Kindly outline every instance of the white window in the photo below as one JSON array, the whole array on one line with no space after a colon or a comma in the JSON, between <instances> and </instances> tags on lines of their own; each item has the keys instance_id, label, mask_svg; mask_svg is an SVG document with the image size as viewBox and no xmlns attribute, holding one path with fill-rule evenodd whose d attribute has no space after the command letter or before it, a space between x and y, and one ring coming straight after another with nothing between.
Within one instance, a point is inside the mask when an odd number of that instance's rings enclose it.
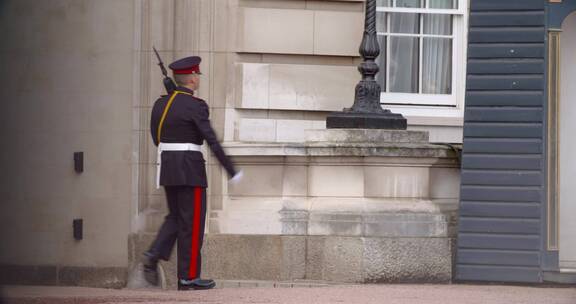
<instances>
[{"instance_id":1,"label":"white window","mask_svg":"<svg viewBox=\"0 0 576 304\"><path fill-rule=\"evenodd\" d=\"M467 0L377 0L377 33L381 51L377 61L380 67L377 79L382 89L381 102L385 108L398 109L406 115L420 115L424 112L431 116L461 116L463 105L465 86L465 59L466 43L465 39L467 16ZM433 108L437 109L436 114L429 111Z\"/></svg>"}]
</instances>

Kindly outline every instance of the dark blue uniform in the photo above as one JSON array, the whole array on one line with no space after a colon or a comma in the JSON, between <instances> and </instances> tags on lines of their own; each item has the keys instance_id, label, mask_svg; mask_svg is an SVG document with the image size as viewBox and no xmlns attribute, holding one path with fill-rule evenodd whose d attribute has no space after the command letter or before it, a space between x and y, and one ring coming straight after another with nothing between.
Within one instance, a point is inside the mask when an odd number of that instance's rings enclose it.
<instances>
[{"instance_id":1,"label":"dark blue uniform","mask_svg":"<svg viewBox=\"0 0 576 304\"><path fill-rule=\"evenodd\" d=\"M206 211L206 191L207 183L205 161L201 152L193 151L163 151L161 158L161 166L160 183L165 189L169 212L154 242L146 254L154 259L168 260L177 239L178 243L178 279L191 280L200 278L201 264L201 250L203 241ZM236 176L236 171L232 163L223 150L217 139L209 120L209 108L205 101L193 96L193 91L183 87L178 87L171 105L165 117L159 140L158 138L158 127L166 106L171 96L163 96L156 101L153 107L151 115L151 133L155 146L161 143L191 143L199 145L206 141L214 154L230 177Z\"/></svg>"}]
</instances>

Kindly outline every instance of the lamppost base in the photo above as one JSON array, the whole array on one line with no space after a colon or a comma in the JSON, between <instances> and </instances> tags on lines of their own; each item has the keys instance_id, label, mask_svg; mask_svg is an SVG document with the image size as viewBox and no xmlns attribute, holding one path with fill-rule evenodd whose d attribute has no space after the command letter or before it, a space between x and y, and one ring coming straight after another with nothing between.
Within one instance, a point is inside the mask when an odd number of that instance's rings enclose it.
<instances>
[{"instance_id":1,"label":"lamppost base","mask_svg":"<svg viewBox=\"0 0 576 304\"><path fill-rule=\"evenodd\" d=\"M343 128L350 129L380 129L403 130L407 130L407 120L402 115L389 112L383 113L369 113L347 112L333 112L328 115L326 121L326 128L331 129Z\"/></svg>"}]
</instances>

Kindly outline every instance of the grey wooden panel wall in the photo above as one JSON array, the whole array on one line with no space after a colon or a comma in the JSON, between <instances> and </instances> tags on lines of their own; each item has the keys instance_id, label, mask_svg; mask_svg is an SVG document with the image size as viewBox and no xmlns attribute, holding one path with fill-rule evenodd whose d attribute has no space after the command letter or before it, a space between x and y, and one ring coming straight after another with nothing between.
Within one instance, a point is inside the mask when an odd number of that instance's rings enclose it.
<instances>
[{"instance_id":1,"label":"grey wooden panel wall","mask_svg":"<svg viewBox=\"0 0 576 304\"><path fill-rule=\"evenodd\" d=\"M544 198L542 187L543 179L543 141L545 70L545 0L471 0L467 76L467 87L465 115L459 226L456 271L456 280L475 281L541 282L540 264L542 243L541 226L544 219L541 211Z\"/></svg>"}]
</instances>

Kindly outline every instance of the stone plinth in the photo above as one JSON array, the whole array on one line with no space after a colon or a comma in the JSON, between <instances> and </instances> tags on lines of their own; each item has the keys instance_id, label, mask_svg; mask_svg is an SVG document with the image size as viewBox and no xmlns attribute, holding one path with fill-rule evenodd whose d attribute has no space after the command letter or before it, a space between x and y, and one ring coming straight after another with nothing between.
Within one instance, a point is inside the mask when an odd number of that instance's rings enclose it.
<instances>
[{"instance_id":1,"label":"stone plinth","mask_svg":"<svg viewBox=\"0 0 576 304\"><path fill-rule=\"evenodd\" d=\"M429 137L427 132L419 131L386 130L382 129L324 129L320 130L310 130L306 132L306 141L310 143L334 143L332 142L349 143L378 144L396 144L400 143L415 144L428 144Z\"/></svg>"},{"instance_id":2,"label":"stone plinth","mask_svg":"<svg viewBox=\"0 0 576 304\"><path fill-rule=\"evenodd\" d=\"M348 282L443 282L451 280L452 246L458 197L459 171L456 155L447 147L428 144L428 133L417 131L365 129L308 130L305 143L267 144L230 143L225 147L238 166L244 171L245 177L238 185L225 185L221 209L212 209L209 220L207 249L210 253L206 265L206 272L220 279L303 279ZM234 240L250 240L251 246L236 246ZM277 265L260 270L263 256L267 265ZM242 250L227 250L229 246ZM274 252L271 256L264 252Z\"/></svg>"},{"instance_id":3,"label":"stone plinth","mask_svg":"<svg viewBox=\"0 0 576 304\"><path fill-rule=\"evenodd\" d=\"M204 274L217 279L266 280L317 280L360 283L377 282L446 282L451 280L453 241L459 190L459 172L457 156L448 147L429 144L427 132L391 130L330 129L308 131L305 143L275 144L229 143L225 148L237 166L244 171L244 178L239 184L228 185L225 179L220 180L223 194L218 204L213 204L209 214L204 263ZM211 187L217 187L212 179Z\"/></svg>"},{"instance_id":4,"label":"stone plinth","mask_svg":"<svg viewBox=\"0 0 576 304\"><path fill-rule=\"evenodd\" d=\"M382 129L407 130L407 120L401 114L387 113L380 114L376 113L366 113L344 112L335 112L330 114L329 114L326 120L326 126L331 129L335 128L346 129Z\"/></svg>"}]
</instances>

